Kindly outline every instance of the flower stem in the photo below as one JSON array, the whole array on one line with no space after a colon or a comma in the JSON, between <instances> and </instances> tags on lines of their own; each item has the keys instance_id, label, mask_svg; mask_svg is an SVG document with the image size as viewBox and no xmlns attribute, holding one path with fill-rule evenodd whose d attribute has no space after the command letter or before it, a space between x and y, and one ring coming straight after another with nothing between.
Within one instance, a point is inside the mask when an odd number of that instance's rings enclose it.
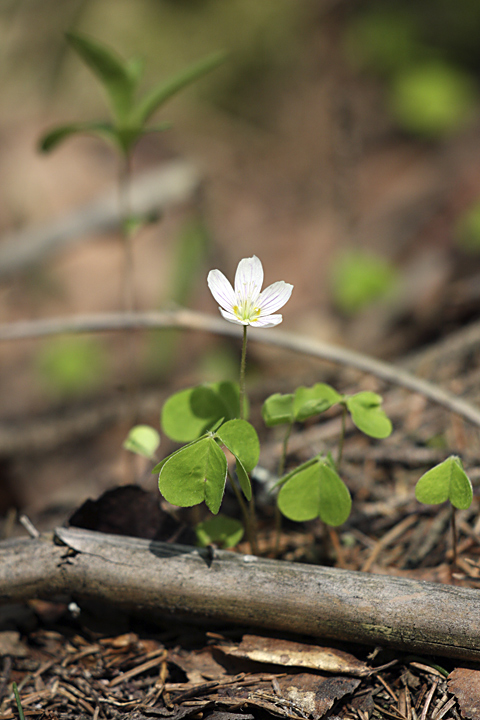
<instances>
[{"instance_id":1,"label":"flower stem","mask_svg":"<svg viewBox=\"0 0 480 720\"><path fill-rule=\"evenodd\" d=\"M253 554L258 554L258 549L254 525L252 522L251 511L251 506L248 508L243 499L239 489L229 471L228 474L228 478L241 510L245 525L245 530L248 542L250 546L250 552Z\"/></svg>"},{"instance_id":2,"label":"flower stem","mask_svg":"<svg viewBox=\"0 0 480 720\"><path fill-rule=\"evenodd\" d=\"M283 441L281 454L278 467L278 478L280 479L284 473L286 461L288 444L289 438L293 427L293 423L290 423L287 428ZM273 552L274 557L278 557L282 525L282 516L278 506L278 501L275 505L275 538Z\"/></svg>"},{"instance_id":3,"label":"flower stem","mask_svg":"<svg viewBox=\"0 0 480 720\"><path fill-rule=\"evenodd\" d=\"M240 419L245 419L245 376L246 362L247 340L247 325L243 325L243 339L241 359L240 370L239 392L240 412Z\"/></svg>"},{"instance_id":4,"label":"flower stem","mask_svg":"<svg viewBox=\"0 0 480 720\"><path fill-rule=\"evenodd\" d=\"M455 568L457 565L457 541L456 518L456 508L452 505L451 523L452 537L452 549L453 553L452 566Z\"/></svg>"},{"instance_id":5,"label":"flower stem","mask_svg":"<svg viewBox=\"0 0 480 720\"><path fill-rule=\"evenodd\" d=\"M338 473L339 471L342 459L343 453L344 442L346 429L346 419L347 409L344 404L342 408L341 427L341 431L339 441L337 460L336 467Z\"/></svg>"}]
</instances>

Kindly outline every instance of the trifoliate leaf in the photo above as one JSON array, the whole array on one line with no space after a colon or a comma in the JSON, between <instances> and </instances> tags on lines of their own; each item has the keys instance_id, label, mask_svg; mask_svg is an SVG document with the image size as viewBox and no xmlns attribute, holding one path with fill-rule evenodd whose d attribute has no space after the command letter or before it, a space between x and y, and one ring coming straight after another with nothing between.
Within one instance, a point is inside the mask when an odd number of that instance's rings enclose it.
<instances>
[{"instance_id":1,"label":"trifoliate leaf","mask_svg":"<svg viewBox=\"0 0 480 720\"><path fill-rule=\"evenodd\" d=\"M223 382L205 384L183 390L171 396L163 406L161 417L161 424L163 432L175 442L188 442L198 438L208 430L221 419L228 420L239 415L238 385L234 383Z\"/></svg>"},{"instance_id":2,"label":"trifoliate leaf","mask_svg":"<svg viewBox=\"0 0 480 720\"><path fill-rule=\"evenodd\" d=\"M370 392L361 392L354 395L347 397L345 402L348 410L356 427L369 436L376 438L386 438L392 433L392 423L384 411L381 407L382 397L376 393Z\"/></svg>"},{"instance_id":3,"label":"trifoliate leaf","mask_svg":"<svg viewBox=\"0 0 480 720\"><path fill-rule=\"evenodd\" d=\"M311 387L300 386L295 392L294 399L294 412L295 420L301 422L315 415L322 413L333 405L341 401L342 396L326 383L318 383Z\"/></svg>"},{"instance_id":4,"label":"trifoliate leaf","mask_svg":"<svg viewBox=\"0 0 480 720\"><path fill-rule=\"evenodd\" d=\"M212 543L224 549L235 547L241 540L244 533L244 529L242 523L234 518L230 518L222 514L216 516L208 519L200 523L195 527L195 531L197 538L197 544L201 547L206 547Z\"/></svg>"},{"instance_id":5,"label":"trifoliate leaf","mask_svg":"<svg viewBox=\"0 0 480 720\"><path fill-rule=\"evenodd\" d=\"M466 509L470 507L473 497L472 485L462 466L460 459L455 456L451 456L443 462L426 472L418 481L415 490L415 495L418 501L427 504L439 504L449 500L453 506L459 509Z\"/></svg>"},{"instance_id":6,"label":"trifoliate leaf","mask_svg":"<svg viewBox=\"0 0 480 720\"><path fill-rule=\"evenodd\" d=\"M277 393L268 397L265 401L262 407L262 416L265 423L268 427L284 424L290 424L294 422L294 414L293 410L294 396L293 394L283 394Z\"/></svg>"},{"instance_id":7,"label":"trifoliate leaf","mask_svg":"<svg viewBox=\"0 0 480 720\"><path fill-rule=\"evenodd\" d=\"M204 502L214 515L218 512L222 501L227 473L227 463L225 455L212 437L208 436L195 443L183 448L168 459L161 469L159 477L159 489L165 499L172 504L182 507L189 507Z\"/></svg>"},{"instance_id":8,"label":"trifoliate leaf","mask_svg":"<svg viewBox=\"0 0 480 720\"><path fill-rule=\"evenodd\" d=\"M278 496L278 507L285 516L295 521L307 521L319 517L328 525L336 526L342 524L348 518L351 508L351 499L349 491L335 471L322 459L316 459L315 463L307 464L298 472L292 474L290 478L282 487Z\"/></svg>"},{"instance_id":9,"label":"trifoliate leaf","mask_svg":"<svg viewBox=\"0 0 480 720\"><path fill-rule=\"evenodd\" d=\"M241 460L247 472L251 472L258 464L260 449L258 436L253 426L247 421L240 419L234 419L226 422L216 431L216 435L235 457Z\"/></svg>"}]
</instances>

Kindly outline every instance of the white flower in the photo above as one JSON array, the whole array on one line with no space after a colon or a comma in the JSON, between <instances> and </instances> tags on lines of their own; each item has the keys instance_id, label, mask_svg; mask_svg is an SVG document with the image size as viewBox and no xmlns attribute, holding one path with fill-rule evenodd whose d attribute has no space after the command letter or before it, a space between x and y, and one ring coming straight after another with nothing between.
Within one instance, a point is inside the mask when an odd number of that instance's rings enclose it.
<instances>
[{"instance_id":1,"label":"white flower","mask_svg":"<svg viewBox=\"0 0 480 720\"><path fill-rule=\"evenodd\" d=\"M238 265L235 277L235 290L223 273L216 269L210 271L207 280L210 291L220 306L219 310L225 319L233 323L261 327L272 327L280 323L283 319L281 314L273 314L289 300L294 286L281 280L274 283L261 292L264 275L261 261L256 257L241 259Z\"/></svg>"}]
</instances>

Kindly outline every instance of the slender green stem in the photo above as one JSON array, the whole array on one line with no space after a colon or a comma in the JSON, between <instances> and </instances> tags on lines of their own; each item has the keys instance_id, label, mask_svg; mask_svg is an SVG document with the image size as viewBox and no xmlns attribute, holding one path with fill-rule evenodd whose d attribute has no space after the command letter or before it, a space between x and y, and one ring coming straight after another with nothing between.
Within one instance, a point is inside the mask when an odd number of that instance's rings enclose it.
<instances>
[{"instance_id":1,"label":"slender green stem","mask_svg":"<svg viewBox=\"0 0 480 720\"><path fill-rule=\"evenodd\" d=\"M347 409L344 404L342 408L341 427L341 431L339 441L337 460L336 466L337 472L339 472L343 454L344 441L345 437L346 427L346 421Z\"/></svg>"},{"instance_id":2,"label":"slender green stem","mask_svg":"<svg viewBox=\"0 0 480 720\"><path fill-rule=\"evenodd\" d=\"M286 462L288 443L293 427L293 423L290 423L287 428L282 445L282 450L278 466L278 478L280 479L284 473ZM278 501L275 505L275 538L273 552L274 557L278 557L282 525L282 516L278 506Z\"/></svg>"},{"instance_id":3,"label":"slender green stem","mask_svg":"<svg viewBox=\"0 0 480 720\"><path fill-rule=\"evenodd\" d=\"M452 539L452 546L453 554L452 565L455 567L457 564L457 541L456 518L456 508L452 505L451 521Z\"/></svg>"},{"instance_id":4,"label":"slender green stem","mask_svg":"<svg viewBox=\"0 0 480 720\"><path fill-rule=\"evenodd\" d=\"M240 418L244 420L245 414L245 376L246 362L247 340L247 325L243 325L243 339L241 359L240 370L239 394L240 408Z\"/></svg>"},{"instance_id":5,"label":"slender green stem","mask_svg":"<svg viewBox=\"0 0 480 720\"><path fill-rule=\"evenodd\" d=\"M15 697L17 707L20 720L25 720L25 718L20 698L18 690L17 683L13 681L12 686Z\"/></svg>"},{"instance_id":6,"label":"slender green stem","mask_svg":"<svg viewBox=\"0 0 480 720\"><path fill-rule=\"evenodd\" d=\"M131 170L132 159L130 153L125 153L121 159L119 178L119 201L121 224L121 234L124 247L123 295L123 308L126 313L134 312L135 308L134 277L133 264L133 254L132 239L130 230L131 212L130 200Z\"/></svg>"},{"instance_id":7,"label":"slender green stem","mask_svg":"<svg viewBox=\"0 0 480 720\"><path fill-rule=\"evenodd\" d=\"M245 503L237 485L231 476L230 472L228 472L228 478L241 510L245 525L246 536L250 546L250 550L252 554L258 554L258 549L255 532L252 523L250 508Z\"/></svg>"}]
</instances>

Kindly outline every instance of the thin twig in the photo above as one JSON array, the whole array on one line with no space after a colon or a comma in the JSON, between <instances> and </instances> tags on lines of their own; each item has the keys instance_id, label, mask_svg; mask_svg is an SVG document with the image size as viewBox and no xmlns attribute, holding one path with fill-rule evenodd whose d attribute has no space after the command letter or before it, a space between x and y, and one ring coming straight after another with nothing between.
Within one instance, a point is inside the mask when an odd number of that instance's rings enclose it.
<instances>
[{"instance_id":1,"label":"thin twig","mask_svg":"<svg viewBox=\"0 0 480 720\"><path fill-rule=\"evenodd\" d=\"M236 326L213 316L185 309L180 309L163 312L155 311L132 313L114 313L18 322L0 325L0 341L7 340L34 338L57 334L116 331L132 328L155 329L170 328L203 331L242 339L242 330ZM250 339L254 342L275 346L305 355L353 368L373 375L384 381L395 384L422 395L432 401L461 416L480 428L480 410L469 403L434 384L415 376L403 368L352 350L285 331L275 330L264 331L252 329Z\"/></svg>"}]
</instances>

